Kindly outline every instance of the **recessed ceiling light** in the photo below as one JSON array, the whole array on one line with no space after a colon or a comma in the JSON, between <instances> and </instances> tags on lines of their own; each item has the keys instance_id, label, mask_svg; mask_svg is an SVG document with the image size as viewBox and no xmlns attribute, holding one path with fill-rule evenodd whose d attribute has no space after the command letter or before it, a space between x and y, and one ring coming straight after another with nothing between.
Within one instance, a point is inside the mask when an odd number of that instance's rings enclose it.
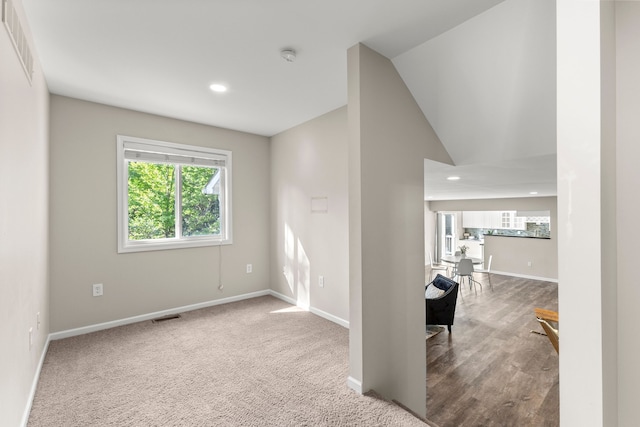
<instances>
[{"instance_id":1,"label":"recessed ceiling light","mask_svg":"<svg viewBox=\"0 0 640 427\"><path fill-rule=\"evenodd\" d=\"M460 179L460 177L458 176L450 176L446 178L448 179L446 180L455 181Z\"/></svg>"},{"instance_id":2,"label":"recessed ceiling light","mask_svg":"<svg viewBox=\"0 0 640 427\"><path fill-rule=\"evenodd\" d=\"M532 195L536 195L539 193L536 191L532 191L528 194Z\"/></svg>"},{"instance_id":3,"label":"recessed ceiling light","mask_svg":"<svg viewBox=\"0 0 640 427\"><path fill-rule=\"evenodd\" d=\"M215 92L222 93L227 91L227 87L225 85L219 84L211 84L210 87L211 90Z\"/></svg>"}]
</instances>

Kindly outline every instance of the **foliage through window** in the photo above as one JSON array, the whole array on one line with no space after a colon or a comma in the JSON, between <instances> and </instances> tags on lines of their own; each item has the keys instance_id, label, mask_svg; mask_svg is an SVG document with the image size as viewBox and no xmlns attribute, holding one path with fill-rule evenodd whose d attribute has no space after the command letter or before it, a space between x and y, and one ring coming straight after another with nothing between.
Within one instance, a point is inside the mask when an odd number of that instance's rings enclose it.
<instances>
[{"instance_id":1,"label":"foliage through window","mask_svg":"<svg viewBox=\"0 0 640 427\"><path fill-rule=\"evenodd\" d=\"M119 244L119 252L163 249L231 243L230 234L230 184L231 152L141 139L132 137L118 136Z\"/></svg>"}]
</instances>

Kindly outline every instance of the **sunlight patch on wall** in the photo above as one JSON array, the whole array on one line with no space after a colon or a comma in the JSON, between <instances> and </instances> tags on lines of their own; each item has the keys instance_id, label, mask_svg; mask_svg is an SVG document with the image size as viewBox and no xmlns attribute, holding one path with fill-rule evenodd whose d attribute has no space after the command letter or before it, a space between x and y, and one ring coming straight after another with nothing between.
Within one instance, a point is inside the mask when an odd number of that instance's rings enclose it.
<instances>
[{"instance_id":1,"label":"sunlight patch on wall","mask_svg":"<svg viewBox=\"0 0 640 427\"><path fill-rule=\"evenodd\" d=\"M297 253L298 257L297 272L297 302L298 306L309 309L310 305L310 261L299 238L297 244Z\"/></svg>"},{"instance_id":2,"label":"sunlight patch on wall","mask_svg":"<svg viewBox=\"0 0 640 427\"><path fill-rule=\"evenodd\" d=\"M287 282L289 289L295 297L294 275L293 273L294 269L295 249L295 238L291 229L287 222L286 224L285 222L284 235L285 265L283 269L283 273Z\"/></svg>"}]
</instances>

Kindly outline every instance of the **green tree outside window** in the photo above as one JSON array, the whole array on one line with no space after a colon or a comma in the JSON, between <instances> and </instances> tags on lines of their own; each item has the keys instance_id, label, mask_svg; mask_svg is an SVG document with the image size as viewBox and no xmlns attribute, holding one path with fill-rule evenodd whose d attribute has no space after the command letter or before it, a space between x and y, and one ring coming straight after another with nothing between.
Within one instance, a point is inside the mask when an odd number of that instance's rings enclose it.
<instances>
[{"instance_id":1,"label":"green tree outside window","mask_svg":"<svg viewBox=\"0 0 640 427\"><path fill-rule=\"evenodd\" d=\"M128 239L133 240L163 239L176 237L176 199L180 200L181 230L182 236L220 235L220 206L218 194L205 194L205 187L219 171L217 168L130 161L128 165ZM176 182L181 182L180 191L176 191Z\"/></svg>"}]
</instances>

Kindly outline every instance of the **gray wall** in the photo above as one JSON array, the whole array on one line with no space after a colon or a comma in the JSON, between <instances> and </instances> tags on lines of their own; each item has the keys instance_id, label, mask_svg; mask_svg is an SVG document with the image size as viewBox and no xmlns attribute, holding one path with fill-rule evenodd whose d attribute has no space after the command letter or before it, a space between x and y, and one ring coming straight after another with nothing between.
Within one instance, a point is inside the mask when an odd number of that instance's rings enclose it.
<instances>
[{"instance_id":1,"label":"gray wall","mask_svg":"<svg viewBox=\"0 0 640 427\"><path fill-rule=\"evenodd\" d=\"M423 291L419 284L424 283L424 158L451 163L449 156L390 61L362 44L348 50L349 187L350 319L350 381L360 381L363 392L372 389L403 404L421 416L425 416L426 386L426 353L424 322L425 311Z\"/></svg>"},{"instance_id":2,"label":"gray wall","mask_svg":"<svg viewBox=\"0 0 640 427\"><path fill-rule=\"evenodd\" d=\"M488 199L427 202L428 209L432 212L441 211L473 211L514 210L550 210L551 222L551 239L539 239L489 236L485 234L485 262L487 262L489 255L493 255L492 271L547 280L558 280L557 197L532 197L526 198ZM528 266L530 260L532 265Z\"/></svg>"},{"instance_id":3,"label":"gray wall","mask_svg":"<svg viewBox=\"0 0 640 427\"><path fill-rule=\"evenodd\" d=\"M609 308L611 322L615 316L617 326L617 381L612 385L617 388L619 401L618 414L618 426L631 426L638 422L637 398L640 394L640 370L637 363L640 358L640 341L638 337L640 290L635 269L637 261L637 241L634 231L638 225L637 214L640 210L640 199L637 195L640 181L640 169L637 162L640 157L640 123L638 119L640 115L640 55L640 3L632 1L616 2L616 15L617 91L617 153L616 157L617 217L608 217L610 224L615 224L617 219L617 307ZM611 279L603 276L603 285L607 290L607 294L611 294ZM613 364L616 359L609 359Z\"/></svg>"},{"instance_id":4,"label":"gray wall","mask_svg":"<svg viewBox=\"0 0 640 427\"><path fill-rule=\"evenodd\" d=\"M0 27L0 196L0 332L0 426L19 426L27 406L37 368L45 347L49 330L48 243L48 168L48 90L36 56L33 83L29 83L3 23ZM20 1L14 3L32 50L34 46L23 14ZM29 346L29 328L33 328L32 347ZM38 311L40 315L40 328L37 324Z\"/></svg>"},{"instance_id":5,"label":"gray wall","mask_svg":"<svg viewBox=\"0 0 640 427\"><path fill-rule=\"evenodd\" d=\"M335 316L346 324L349 318L349 294L348 219L347 108L343 107L272 137L271 142L271 192L272 202L271 213L272 223L271 246L271 289L293 299L300 305ZM326 198L327 212L311 212L311 198ZM318 286L321 274L324 278L324 287Z\"/></svg>"},{"instance_id":6,"label":"gray wall","mask_svg":"<svg viewBox=\"0 0 640 427\"><path fill-rule=\"evenodd\" d=\"M51 315L52 331L60 331L248 293L269 288L269 140L263 137L126 110L59 96L51 96L51 103ZM225 149L233 151L233 244L223 246L118 254L116 226L116 134ZM104 297L92 297L91 287L93 283L104 283ZM222 292L218 290L219 274L225 288ZM247 263L253 264L253 273L246 274ZM222 257L222 270L218 270L220 249Z\"/></svg>"}]
</instances>

